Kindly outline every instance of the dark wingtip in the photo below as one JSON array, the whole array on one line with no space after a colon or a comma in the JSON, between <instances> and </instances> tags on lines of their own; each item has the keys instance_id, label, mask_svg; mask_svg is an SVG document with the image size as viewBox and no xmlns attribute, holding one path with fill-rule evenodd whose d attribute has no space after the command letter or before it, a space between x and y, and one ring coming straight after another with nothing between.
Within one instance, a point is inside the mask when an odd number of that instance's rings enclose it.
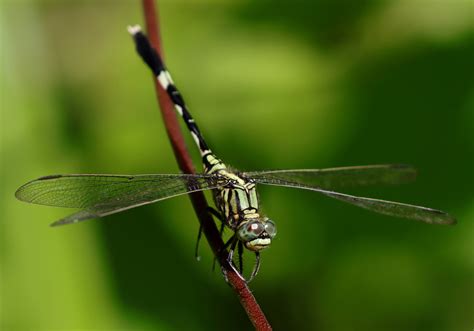
<instances>
[{"instance_id":1,"label":"dark wingtip","mask_svg":"<svg viewBox=\"0 0 474 331\"><path fill-rule=\"evenodd\" d=\"M73 220L61 219L59 220L54 222L50 224L50 227L54 227L61 226L69 224L77 223L79 221L77 220Z\"/></svg>"},{"instance_id":2,"label":"dark wingtip","mask_svg":"<svg viewBox=\"0 0 474 331\"><path fill-rule=\"evenodd\" d=\"M63 177L63 175L57 174L53 175L49 175L41 177L35 180L46 180L55 179Z\"/></svg>"},{"instance_id":3,"label":"dark wingtip","mask_svg":"<svg viewBox=\"0 0 474 331\"><path fill-rule=\"evenodd\" d=\"M435 224L444 225L453 225L457 224L457 222L456 218L455 218L449 214L443 211L433 209L432 211L436 212L439 216L440 217L436 219L438 220L434 222Z\"/></svg>"},{"instance_id":4,"label":"dark wingtip","mask_svg":"<svg viewBox=\"0 0 474 331\"><path fill-rule=\"evenodd\" d=\"M457 223L457 219L448 214L446 214L447 218L444 223L441 224L450 225L456 225Z\"/></svg>"}]
</instances>

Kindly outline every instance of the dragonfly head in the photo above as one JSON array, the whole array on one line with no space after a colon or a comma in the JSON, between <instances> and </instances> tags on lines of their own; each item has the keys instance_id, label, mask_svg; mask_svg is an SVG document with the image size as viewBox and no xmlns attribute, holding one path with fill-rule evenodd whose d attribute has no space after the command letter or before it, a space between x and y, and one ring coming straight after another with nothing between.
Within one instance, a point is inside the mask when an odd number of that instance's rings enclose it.
<instances>
[{"instance_id":1,"label":"dragonfly head","mask_svg":"<svg viewBox=\"0 0 474 331\"><path fill-rule=\"evenodd\" d=\"M238 238L242 241L247 249L254 251L259 251L269 246L272 240L276 234L276 225L272 221L267 218L263 219L257 218L244 223L238 228L237 233Z\"/></svg>"}]
</instances>

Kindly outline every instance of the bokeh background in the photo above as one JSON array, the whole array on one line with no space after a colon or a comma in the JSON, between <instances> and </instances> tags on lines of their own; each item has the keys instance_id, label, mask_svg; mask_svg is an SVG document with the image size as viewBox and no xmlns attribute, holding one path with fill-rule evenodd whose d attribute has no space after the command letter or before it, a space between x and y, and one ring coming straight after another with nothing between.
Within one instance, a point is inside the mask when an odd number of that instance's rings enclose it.
<instances>
[{"instance_id":1,"label":"bokeh background","mask_svg":"<svg viewBox=\"0 0 474 331\"><path fill-rule=\"evenodd\" d=\"M384 163L410 163L420 169L417 182L403 187L354 189L347 192L423 205L448 211L460 220L455 227L432 226L378 215L309 192L265 186L259 189L264 210L278 225L279 233L271 248L264 252L261 272L250 286L276 330L471 330L474 326L474 88L473 2L466 0L381 0L346 1L218 0L187 1L162 0L159 5L166 60L208 142L220 157L241 170L329 167ZM212 256L205 240L201 247L202 261L196 263L193 253L198 224L187 196L176 198L101 219L53 229L47 225L71 211L27 204L14 200L14 190L27 181L43 175L61 173L174 173L178 171L157 107L150 74L135 53L126 25L143 22L140 1L2 1L0 9L1 184L0 188L1 330L240 330L252 328L237 299L217 270L212 272ZM187 139L196 162L200 161L191 140Z\"/></svg>"}]
</instances>

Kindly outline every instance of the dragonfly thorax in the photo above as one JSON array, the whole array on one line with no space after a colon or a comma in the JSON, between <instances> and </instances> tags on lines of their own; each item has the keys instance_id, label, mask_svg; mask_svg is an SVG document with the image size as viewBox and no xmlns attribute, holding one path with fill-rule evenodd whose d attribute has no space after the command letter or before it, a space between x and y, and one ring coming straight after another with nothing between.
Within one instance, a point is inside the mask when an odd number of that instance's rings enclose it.
<instances>
[{"instance_id":1,"label":"dragonfly thorax","mask_svg":"<svg viewBox=\"0 0 474 331\"><path fill-rule=\"evenodd\" d=\"M214 191L214 196L217 207L223 216L227 225L235 231L239 227L241 223L247 220L260 217L258 212L259 206L255 183L253 181L243 178L232 172L226 170L222 170L217 173L221 178L221 180L224 179L226 184Z\"/></svg>"}]
</instances>

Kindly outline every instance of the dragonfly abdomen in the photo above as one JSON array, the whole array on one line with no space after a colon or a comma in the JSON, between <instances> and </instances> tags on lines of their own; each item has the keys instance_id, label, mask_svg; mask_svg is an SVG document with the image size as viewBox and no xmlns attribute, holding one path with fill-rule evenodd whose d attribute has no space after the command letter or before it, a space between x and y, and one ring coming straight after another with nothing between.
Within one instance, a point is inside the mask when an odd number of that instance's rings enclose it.
<instances>
[{"instance_id":1,"label":"dragonfly abdomen","mask_svg":"<svg viewBox=\"0 0 474 331\"><path fill-rule=\"evenodd\" d=\"M226 165L211 152L209 150L209 152L203 155L202 158L204 169L204 173L209 174L219 173L221 171L227 169Z\"/></svg>"}]
</instances>

